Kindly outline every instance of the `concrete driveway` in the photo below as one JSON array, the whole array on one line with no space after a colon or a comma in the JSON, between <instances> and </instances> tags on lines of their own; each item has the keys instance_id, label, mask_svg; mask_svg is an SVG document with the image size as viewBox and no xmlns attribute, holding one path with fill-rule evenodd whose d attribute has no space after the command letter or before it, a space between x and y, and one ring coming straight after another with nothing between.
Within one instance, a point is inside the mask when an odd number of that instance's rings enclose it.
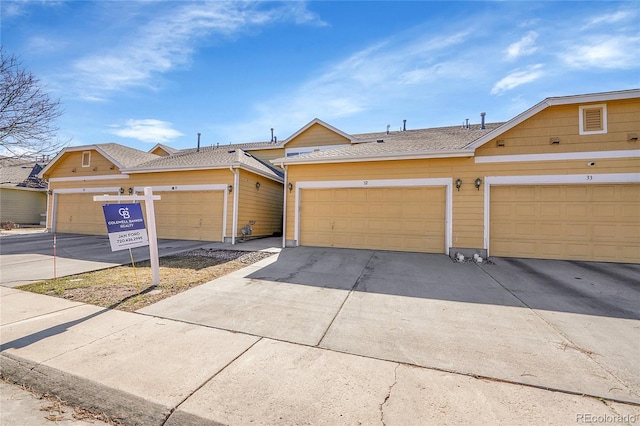
<instances>
[{"instance_id":1,"label":"concrete driveway","mask_svg":"<svg viewBox=\"0 0 640 426\"><path fill-rule=\"evenodd\" d=\"M454 263L447 256L377 251L299 247L284 250L278 255L143 309L140 313L340 352L537 387L640 404L640 369L637 358L640 348L640 265L509 259L495 258L490 264Z\"/></svg>"},{"instance_id":2,"label":"concrete driveway","mask_svg":"<svg viewBox=\"0 0 640 426\"><path fill-rule=\"evenodd\" d=\"M0 286L11 287L54 278L54 235L49 233L29 234L5 236L0 237ZM56 234L55 276L63 276L112 267L118 265L130 263L129 250L111 252L108 236L98 236L67 234ZM168 240L158 240L159 256L169 255L178 252L201 247L206 243L198 241ZM140 247L132 250L135 262L149 259L149 247Z\"/></svg>"}]
</instances>

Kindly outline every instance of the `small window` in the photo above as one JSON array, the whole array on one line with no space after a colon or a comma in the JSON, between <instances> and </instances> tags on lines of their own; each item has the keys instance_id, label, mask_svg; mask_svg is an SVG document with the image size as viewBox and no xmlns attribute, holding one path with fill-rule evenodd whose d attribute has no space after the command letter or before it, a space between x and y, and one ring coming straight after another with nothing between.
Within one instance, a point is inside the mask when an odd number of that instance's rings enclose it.
<instances>
[{"instance_id":1,"label":"small window","mask_svg":"<svg viewBox=\"0 0 640 426\"><path fill-rule=\"evenodd\" d=\"M90 161L91 153L90 151L86 151L82 153L82 167L90 167Z\"/></svg>"},{"instance_id":2,"label":"small window","mask_svg":"<svg viewBox=\"0 0 640 426\"><path fill-rule=\"evenodd\" d=\"M580 134L582 135L607 133L607 112L605 104L598 104L600 105L579 106L579 118Z\"/></svg>"}]
</instances>

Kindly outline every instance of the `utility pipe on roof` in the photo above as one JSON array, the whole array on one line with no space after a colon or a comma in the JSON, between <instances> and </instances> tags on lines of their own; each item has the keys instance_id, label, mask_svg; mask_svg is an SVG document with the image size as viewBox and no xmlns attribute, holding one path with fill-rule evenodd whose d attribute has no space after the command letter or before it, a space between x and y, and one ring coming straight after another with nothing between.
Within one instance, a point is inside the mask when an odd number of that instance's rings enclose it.
<instances>
[{"instance_id":1,"label":"utility pipe on roof","mask_svg":"<svg viewBox=\"0 0 640 426\"><path fill-rule=\"evenodd\" d=\"M231 236L231 241L232 245L235 245L235 240L237 231L238 213L238 203L239 181L239 177L238 170L233 168L233 166L229 166L230 171L234 174L233 195L232 231Z\"/></svg>"}]
</instances>

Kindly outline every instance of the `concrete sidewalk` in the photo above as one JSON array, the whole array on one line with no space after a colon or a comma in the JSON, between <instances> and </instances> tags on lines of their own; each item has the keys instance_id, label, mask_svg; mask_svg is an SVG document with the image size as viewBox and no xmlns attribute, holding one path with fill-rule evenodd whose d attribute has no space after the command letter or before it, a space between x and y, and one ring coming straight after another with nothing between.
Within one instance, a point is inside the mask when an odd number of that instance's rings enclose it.
<instances>
[{"instance_id":1,"label":"concrete sidewalk","mask_svg":"<svg viewBox=\"0 0 640 426\"><path fill-rule=\"evenodd\" d=\"M3 377L59 396L71 403L121 419L126 424L158 425L247 424L384 424L392 425L449 424L576 424L597 417L620 423L640 420L640 405L546 390L540 387L416 366L409 362L398 362L345 353L341 349L317 347L323 335L316 333L305 342L290 343L277 337L263 337L260 332L268 329L261 312L254 312L244 327L255 327L247 332L230 331L205 325L141 314L108 310L90 305L0 287L1 304L0 321L0 371ZM298 291L313 291L308 294L291 294L282 291L275 296L289 294L289 300L281 300L282 327L289 313L289 329L312 327L312 319L327 312L311 310L322 293L329 302L348 291L296 285ZM276 260L272 256L233 274L247 277L270 265ZM353 332L347 326L345 337L328 336L329 346L337 346ZM227 293L227 297L260 297L258 293ZM352 304L343 314L347 325L357 306ZM298 310L283 309L294 298L300 304ZM306 309L309 323L295 327ZM238 286L259 286L250 280L238 282ZM222 293L229 281L215 281ZM186 305L195 311L204 307ZM202 294L191 293L194 301ZM381 294L372 294L380 301Z\"/></svg>"}]
</instances>

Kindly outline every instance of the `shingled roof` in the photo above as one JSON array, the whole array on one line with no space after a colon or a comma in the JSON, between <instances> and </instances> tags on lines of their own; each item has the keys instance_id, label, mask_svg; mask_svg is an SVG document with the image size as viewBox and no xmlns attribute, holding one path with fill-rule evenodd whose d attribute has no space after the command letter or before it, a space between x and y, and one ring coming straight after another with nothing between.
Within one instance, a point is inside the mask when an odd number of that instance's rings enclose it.
<instances>
[{"instance_id":1,"label":"shingled roof","mask_svg":"<svg viewBox=\"0 0 640 426\"><path fill-rule=\"evenodd\" d=\"M272 164L314 162L365 161L413 157L417 158L426 157L465 155L464 147L470 143L502 125L504 123L488 123L483 130L480 125L470 125L469 128L458 126L388 132L367 133L352 135L352 145L307 153L296 156L272 160Z\"/></svg>"},{"instance_id":2,"label":"shingled roof","mask_svg":"<svg viewBox=\"0 0 640 426\"><path fill-rule=\"evenodd\" d=\"M0 187L5 188L21 188L46 189L47 185L45 181L37 177L38 172L42 170L43 166L41 164L32 162L24 163L23 164L0 167Z\"/></svg>"},{"instance_id":3,"label":"shingled roof","mask_svg":"<svg viewBox=\"0 0 640 426\"><path fill-rule=\"evenodd\" d=\"M266 164L242 149L237 148L237 145L233 145L229 150L229 146L211 147L201 147L200 151L192 150L185 150L169 156L159 157L147 162L128 168L121 170L127 173L138 173L154 171L186 170L226 168L231 166L242 167L278 181L282 181L283 173L271 166Z\"/></svg>"}]
</instances>

